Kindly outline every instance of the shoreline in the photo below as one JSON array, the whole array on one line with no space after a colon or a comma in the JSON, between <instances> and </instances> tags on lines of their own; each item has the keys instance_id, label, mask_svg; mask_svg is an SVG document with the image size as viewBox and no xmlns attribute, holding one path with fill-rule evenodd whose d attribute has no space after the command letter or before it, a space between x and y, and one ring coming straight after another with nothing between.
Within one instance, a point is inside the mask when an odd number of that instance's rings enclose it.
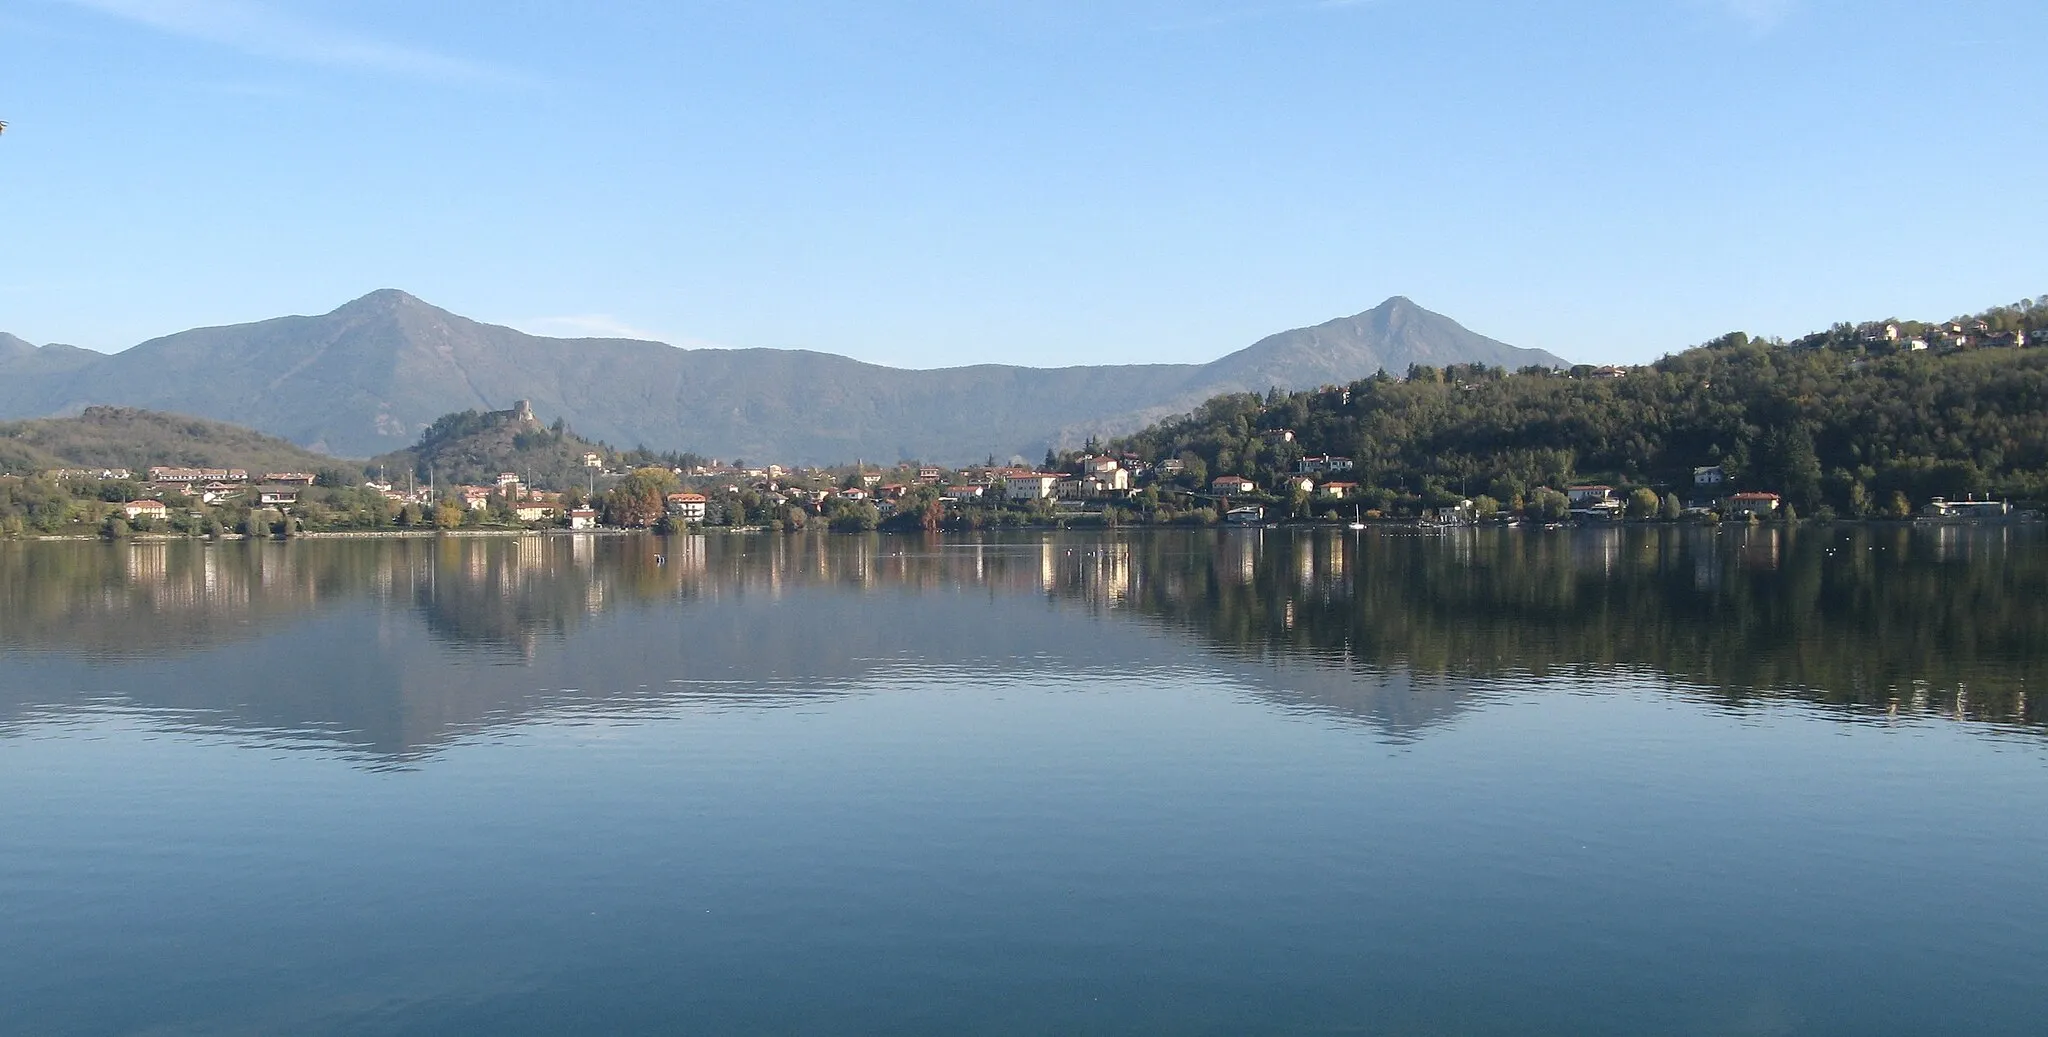
<instances>
[{"instance_id":1,"label":"shoreline","mask_svg":"<svg viewBox=\"0 0 2048 1037\"><path fill-rule=\"evenodd\" d=\"M856 532L837 533L827 530L772 531L762 526L731 527L713 526L660 535L649 529L604 528L579 530L559 529L357 530L301 532L287 536L225 533L214 536L199 534L133 533L117 538L88 533L36 534L0 539L0 543L55 542L146 543L189 542L259 542L284 543L296 540L355 540L474 539L575 536L602 537L708 535L864 535ZM1721 530L1731 528L1787 528L1843 526L1926 528L2043 528L2041 521L1926 521L1916 518L1833 519L1750 522L1731 520L1712 523L1681 521L1627 521L1592 524L1565 524L1557 528L1525 520L1513 525L1498 523L1433 526L1410 520L1368 520L1366 528L1376 530L1421 530L1437 533L1486 530L1534 532L1651 528L1691 528ZM1266 523L1162 524L1128 524L1120 525L1051 523L944 530L875 530L866 532L895 536L929 533L955 534L1015 531L1077 532L1082 531L1324 529L1350 531L1345 523L1322 521L1286 521Z\"/></svg>"}]
</instances>

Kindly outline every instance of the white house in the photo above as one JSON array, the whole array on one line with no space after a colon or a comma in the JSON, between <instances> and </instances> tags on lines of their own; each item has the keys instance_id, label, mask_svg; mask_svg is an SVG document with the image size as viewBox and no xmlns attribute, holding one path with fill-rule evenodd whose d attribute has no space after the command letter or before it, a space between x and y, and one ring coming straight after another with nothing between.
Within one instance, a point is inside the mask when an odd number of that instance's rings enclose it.
<instances>
[{"instance_id":1,"label":"white house","mask_svg":"<svg viewBox=\"0 0 2048 1037\"><path fill-rule=\"evenodd\" d=\"M1029 500L1046 499L1054 496L1060 476L1056 474L1034 472L1026 474L1011 474L1004 479L1005 495L1009 500Z\"/></svg>"},{"instance_id":2,"label":"white house","mask_svg":"<svg viewBox=\"0 0 2048 1037\"><path fill-rule=\"evenodd\" d=\"M704 522L708 501L704 495L690 492L669 493L666 498L666 506L669 513L687 522Z\"/></svg>"}]
</instances>

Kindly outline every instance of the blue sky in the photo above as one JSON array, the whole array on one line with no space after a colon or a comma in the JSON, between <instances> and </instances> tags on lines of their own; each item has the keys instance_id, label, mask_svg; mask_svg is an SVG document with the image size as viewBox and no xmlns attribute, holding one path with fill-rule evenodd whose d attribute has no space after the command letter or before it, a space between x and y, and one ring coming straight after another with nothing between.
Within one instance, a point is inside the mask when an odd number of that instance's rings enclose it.
<instances>
[{"instance_id":1,"label":"blue sky","mask_svg":"<svg viewBox=\"0 0 2048 1037\"><path fill-rule=\"evenodd\" d=\"M326 310L377 287L399 287L459 313L546 334L636 334L684 344L815 348L903 366L1197 361L1403 293L1492 336L1587 361L1641 361L1733 329L1790 336L1842 319L1950 316L2048 291L2048 5L2035 0L952 0L629 0L591 4L493 0L9 0L0 29L0 331L112 351L170 330Z\"/></svg>"}]
</instances>

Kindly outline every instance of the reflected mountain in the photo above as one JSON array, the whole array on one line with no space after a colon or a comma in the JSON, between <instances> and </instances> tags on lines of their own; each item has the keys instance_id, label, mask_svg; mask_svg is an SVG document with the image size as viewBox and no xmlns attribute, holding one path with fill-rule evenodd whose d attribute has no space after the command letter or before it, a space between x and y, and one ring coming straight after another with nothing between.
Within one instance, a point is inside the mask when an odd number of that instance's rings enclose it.
<instances>
[{"instance_id":1,"label":"reflected mountain","mask_svg":"<svg viewBox=\"0 0 2048 1037\"><path fill-rule=\"evenodd\" d=\"M1357 723L1388 741L1416 740L1505 688L1558 678L1639 674L1731 706L1782 696L1839 706L1844 717L1899 711L2039 727L2040 707L2026 693L2048 673L2048 548L2027 528L1623 528L1572 532L1248 530L958 537L554 536L295 541L289 544L75 543L0 546L0 733L111 709L141 711L161 723L346 747L379 764L405 764L467 735L541 716L782 705L818 696L870 693L904 680L1089 678L1101 684L1228 680L1275 707Z\"/></svg>"}]
</instances>

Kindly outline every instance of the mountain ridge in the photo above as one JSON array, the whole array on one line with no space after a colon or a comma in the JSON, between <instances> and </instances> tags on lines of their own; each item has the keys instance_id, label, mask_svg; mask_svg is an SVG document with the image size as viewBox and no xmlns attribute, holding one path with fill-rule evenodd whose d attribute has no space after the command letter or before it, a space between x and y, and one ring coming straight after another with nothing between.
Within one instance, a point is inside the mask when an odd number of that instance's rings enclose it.
<instances>
[{"instance_id":1,"label":"mountain ridge","mask_svg":"<svg viewBox=\"0 0 2048 1037\"><path fill-rule=\"evenodd\" d=\"M159 337L111 355L0 349L0 418L51 416L103 404L177 410L238 422L322 452L365 458L404 448L443 413L502 409L521 399L606 442L802 463L908 458L944 461L1020 456L1138 427L1222 392L1308 387L1405 369L1411 363L1482 362L1498 366L1563 365L1556 356L1487 339L1400 296L1362 313L1275 335L1205 364L1081 365L1053 369L986 363L934 369L898 369L813 350L683 347L637 339L543 337L453 314L397 289L384 287L322 314L192 329Z\"/></svg>"}]
</instances>

